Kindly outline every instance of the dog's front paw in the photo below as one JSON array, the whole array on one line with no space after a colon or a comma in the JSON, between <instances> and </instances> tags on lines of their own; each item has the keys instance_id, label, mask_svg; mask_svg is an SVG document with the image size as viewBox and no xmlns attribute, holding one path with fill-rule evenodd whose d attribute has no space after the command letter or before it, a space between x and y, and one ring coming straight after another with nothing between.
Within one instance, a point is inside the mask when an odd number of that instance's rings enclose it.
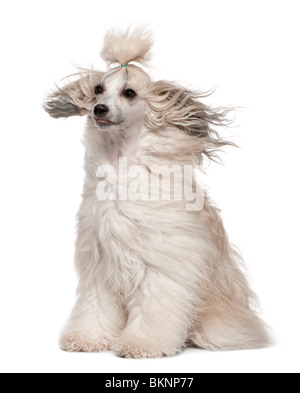
<instances>
[{"instance_id":1,"label":"dog's front paw","mask_svg":"<svg viewBox=\"0 0 300 393\"><path fill-rule=\"evenodd\" d=\"M155 349L153 348L151 349L141 343L140 345L137 345L137 343L122 344L118 343L118 344L113 344L112 349L116 354L117 356L125 358L156 358L164 356L163 352Z\"/></svg>"},{"instance_id":2,"label":"dog's front paw","mask_svg":"<svg viewBox=\"0 0 300 393\"><path fill-rule=\"evenodd\" d=\"M70 352L99 352L106 351L110 349L110 342L105 339L100 339L97 337L90 336L87 334L83 334L73 333L75 334L63 335L60 340L60 348L65 351Z\"/></svg>"},{"instance_id":3,"label":"dog's front paw","mask_svg":"<svg viewBox=\"0 0 300 393\"><path fill-rule=\"evenodd\" d=\"M165 348L150 340L131 338L133 339L125 340L119 339L113 343L111 348L117 356L125 358L156 358L166 356L172 356L179 352L178 350L170 348Z\"/></svg>"}]
</instances>

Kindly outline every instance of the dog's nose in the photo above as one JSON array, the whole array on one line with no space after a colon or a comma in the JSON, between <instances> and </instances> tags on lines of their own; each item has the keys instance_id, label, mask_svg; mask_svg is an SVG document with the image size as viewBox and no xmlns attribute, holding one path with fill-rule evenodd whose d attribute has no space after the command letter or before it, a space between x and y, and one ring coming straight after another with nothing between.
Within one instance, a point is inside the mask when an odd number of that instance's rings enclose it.
<instances>
[{"instance_id":1,"label":"dog's nose","mask_svg":"<svg viewBox=\"0 0 300 393\"><path fill-rule=\"evenodd\" d=\"M94 107L94 114L97 116L101 116L105 114L109 111L109 109L106 105L100 104L99 104Z\"/></svg>"}]
</instances>

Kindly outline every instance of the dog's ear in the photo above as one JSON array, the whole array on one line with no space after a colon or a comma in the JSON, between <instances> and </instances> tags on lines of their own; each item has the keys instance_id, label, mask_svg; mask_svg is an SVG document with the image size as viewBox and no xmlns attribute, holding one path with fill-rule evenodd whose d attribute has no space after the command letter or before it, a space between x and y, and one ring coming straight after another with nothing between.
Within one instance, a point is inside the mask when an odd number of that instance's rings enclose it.
<instances>
[{"instance_id":1,"label":"dog's ear","mask_svg":"<svg viewBox=\"0 0 300 393\"><path fill-rule=\"evenodd\" d=\"M76 78L74 81L69 83L62 87L57 87L57 90L50 94L46 99L43 106L45 111L55 118L75 116L82 116L88 114L92 109L96 102L96 97L94 91L95 86L99 83L102 77L103 73L93 70L91 71L83 71L71 76Z\"/></svg>"},{"instance_id":2,"label":"dog's ear","mask_svg":"<svg viewBox=\"0 0 300 393\"><path fill-rule=\"evenodd\" d=\"M200 93L191 91L179 85L164 81L153 82L150 88L145 94L145 99L148 103L150 109L147 121L149 127L156 130L168 127L174 128L183 132L187 136L192 138L191 142L195 149L194 154L203 154L214 160L218 157L214 152L222 147L226 145L234 145L232 142L226 141L220 137L214 126L227 126L231 123L227 118L228 113L233 110L230 108L219 108L213 109L203 104L200 100L210 95L212 93Z\"/></svg>"}]
</instances>

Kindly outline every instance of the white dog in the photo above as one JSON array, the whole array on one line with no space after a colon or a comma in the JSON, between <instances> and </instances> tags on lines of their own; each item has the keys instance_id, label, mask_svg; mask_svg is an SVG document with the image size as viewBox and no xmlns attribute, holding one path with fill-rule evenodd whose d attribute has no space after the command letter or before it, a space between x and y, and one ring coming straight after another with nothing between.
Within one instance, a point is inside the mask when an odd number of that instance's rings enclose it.
<instances>
[{"instance_id":1,"label":"white dog","mask_svg":"<svg viewBox=\"0 0 300 393\"><path fill-rule=\"evenodd\" d=\"M221 139L211 126L223 124L226 111L214 111L198 101L201 96L178 85L163 81L153 82L143 69L134 63L146 64L150 58L151 38L142 28L122 34L111 31L106 35L102 57L110 66L107 72L83 71L77 74L77 79L60 88L46 100L45 109L53 118L87 115L87 124L84 137L86 173L82 203L78 213L78 230L75 261L79 277L78 296L77 302L61 337L60 345L63 350L95 352L111 349L121 357L154 357L174 355L188 345L212 350L262 347L268 343L268 336L265 326L254 310L255 298L241 269L241 259L229 242L218 211L210 202L203 187L196 180L197 168L205 156L213 159L218 148L230 143ZM178 196L186 184L191 187L190 195L201 196L195 206L187 203L187 198ZM185 178L177 176L181 168L192 168L192 181L184 171ZM170 168L173 179L163 182L163 169ZM171 187L169 198L161 192L167 184ZM130 177L129 172L133 167L135 175Z\"/></svg>"}]
</instances>

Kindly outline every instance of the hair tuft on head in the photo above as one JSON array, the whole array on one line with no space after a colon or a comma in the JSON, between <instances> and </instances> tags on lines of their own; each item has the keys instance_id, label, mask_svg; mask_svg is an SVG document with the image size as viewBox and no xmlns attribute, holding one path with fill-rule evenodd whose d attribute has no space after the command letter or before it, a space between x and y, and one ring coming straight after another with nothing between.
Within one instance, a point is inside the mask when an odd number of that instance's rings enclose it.
<instances>
[{"instance_id":1,"label":"hair tuft on head","mask_svg":"<svg viewBox=\"0 0 300 393\"><path fill-rule=\"evenodd\" d=\"M144 65L149 62L152 56L151 51L150 53L153 43L151 33L142 27L139 27L133 30L129 29L124 33L119 32L115 30L110 30L106 35L104 41L104 46L101 52L102 59L106 61L109 66L114 63L118 63L125 66L132 62L136 62Z\"/></svg>"}]
</instances>

